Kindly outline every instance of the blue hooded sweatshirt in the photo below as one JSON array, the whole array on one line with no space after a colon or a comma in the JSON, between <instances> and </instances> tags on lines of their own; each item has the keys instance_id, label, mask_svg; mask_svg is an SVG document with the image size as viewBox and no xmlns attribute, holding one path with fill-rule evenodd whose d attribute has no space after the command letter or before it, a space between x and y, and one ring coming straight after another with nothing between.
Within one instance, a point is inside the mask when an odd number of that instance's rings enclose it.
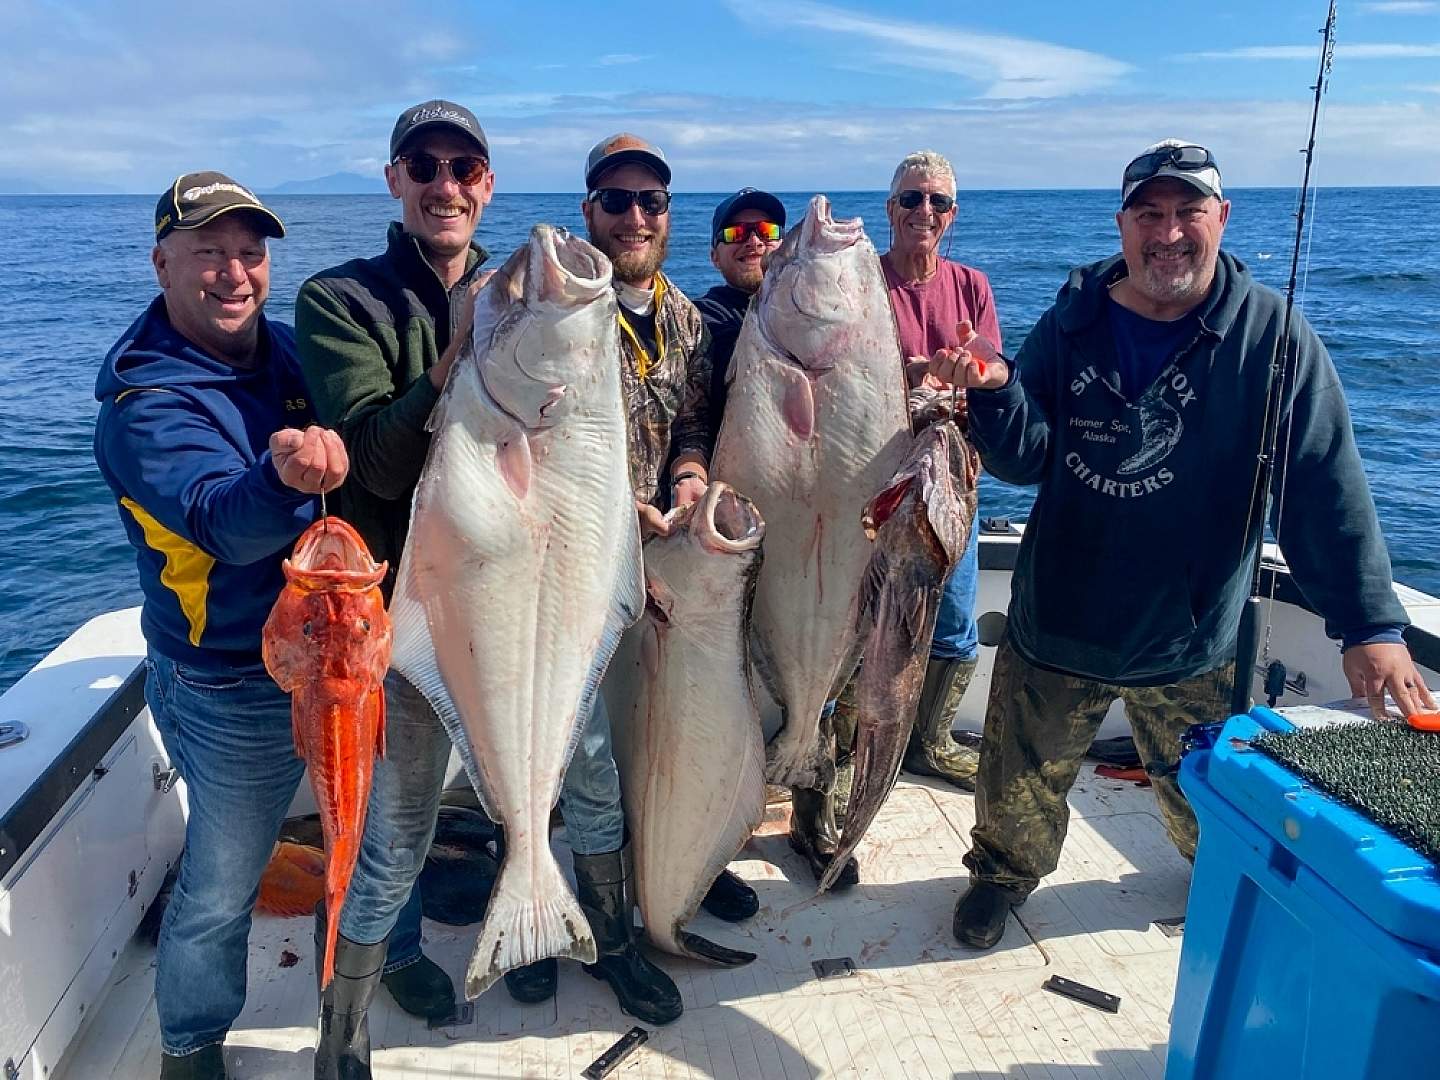
<instances>
[{"instance_id":1,"label":"blue hooded sweatshirt","mask_svg":"<svg viewBox=\"0 0 1440 1080\"><path fill-rule=\"evenodd\" d=\"M260 317L260 360L254 369L233 368L199 349L170 325L163 296L157 298L108 353L97 381L96 396L101 402L94 443L96 462L116 498L122 523L135 550L144 601L141 628L151 649L173 660L212 672L253 671L260 665L260 631L284 583L281 565L299 534L316 518L317 500L282 484L268 450L269 435L285 427L304 428L314 416L296 358L292 329Z\"/></svg>"}]
</instances>

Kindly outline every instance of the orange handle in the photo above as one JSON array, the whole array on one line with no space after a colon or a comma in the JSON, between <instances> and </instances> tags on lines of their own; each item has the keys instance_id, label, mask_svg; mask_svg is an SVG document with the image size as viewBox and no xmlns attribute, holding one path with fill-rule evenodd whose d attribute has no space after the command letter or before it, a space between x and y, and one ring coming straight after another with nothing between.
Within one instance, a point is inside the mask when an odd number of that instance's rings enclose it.
<instances>
[{"instance_id":1,"label":"orange handle","mask_svg":"<svg viewBox=\"0 0 1440 1080\"><path fill-rule=\"evenodd\" d=\"M1440 732L1440 712L1421 713L1408 716L1407 721L1410 726L1417 730L1429 732Z\"/></svg>"}]
</instances>

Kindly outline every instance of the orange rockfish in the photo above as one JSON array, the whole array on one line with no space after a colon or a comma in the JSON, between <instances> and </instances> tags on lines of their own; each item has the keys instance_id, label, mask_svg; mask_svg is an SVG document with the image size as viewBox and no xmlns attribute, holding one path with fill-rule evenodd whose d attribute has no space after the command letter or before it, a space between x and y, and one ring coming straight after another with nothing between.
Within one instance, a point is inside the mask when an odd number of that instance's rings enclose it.
<instances>
[{"instance_id":1,"label":"orange rockfish","mask_svg":"<svg viewBox=\"0 0 1440 1080\"><path fill-rule=\"evenodd\" d=\"M391 628L379 587L388 564L376 564L356 530L331 516L311 525L298 540L291 558L282 563L287 583L268 617L261 636L264 665L281 689L292 695L293 730L297 753L306 761L321 820L326 853L325 894L328 925L321 988L331 982L340 913L359 852L376 755L384 756L385 708L382 682L391 660Z\"/></svg>"}]
</instances>

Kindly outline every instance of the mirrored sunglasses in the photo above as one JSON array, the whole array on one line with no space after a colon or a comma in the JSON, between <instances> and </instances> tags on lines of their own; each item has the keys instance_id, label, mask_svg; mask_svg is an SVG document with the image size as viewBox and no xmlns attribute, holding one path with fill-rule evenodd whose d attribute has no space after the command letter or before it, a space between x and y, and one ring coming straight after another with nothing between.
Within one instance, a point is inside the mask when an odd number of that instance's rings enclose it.
<instances>
[{"instance_id":1,"label":"mirrored sunglasses","mask_svg":"<svg viewBox=\"0 0 1440 1080\"><path fill-rule=\"evenodd\" d=\"M774 222L763 221L742 222L722 227L717 234L717 241L726 244L739 244L752 234L765 243L780 241L783 231L780 225Z\"/></svg>"}]
</instances>

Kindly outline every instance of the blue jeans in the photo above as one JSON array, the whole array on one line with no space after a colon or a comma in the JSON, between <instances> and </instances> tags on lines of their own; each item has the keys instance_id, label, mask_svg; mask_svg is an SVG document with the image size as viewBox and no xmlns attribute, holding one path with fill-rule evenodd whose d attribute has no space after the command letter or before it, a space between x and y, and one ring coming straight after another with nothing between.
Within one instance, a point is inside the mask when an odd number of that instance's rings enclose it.
<instances>
[{"instance_id":1,"label":"blue jeans","mask_svg":"<svg viewBox=\"0 0 1440 1080\"><path fill-rule=\"evenodd\" d=\"M960 660L974 660L978 655L978 632L974 616L978 587L978 540L979 530L977 522L971 533L966 550L946 580L941 597L930 653L931 659Z\"/></svg>"},{"instance_id":2,"label":"blue jeans","mask_svg":"<svg viewBox=\"0 0 1440 1080\"><path fill-rule=\"evenodd\" d=\"M624 843L624 818L618 773L613 753L610 721L602 694L596 693L592 710L562 781L559 804L571 850L574 854L591 855L617 851Z\"/></svg>"},{"instance_id":3,"label":"blue jeans","mask_svg":"<svg viewBox=\"0 0 1440 1080\"><path fill-rule=\"evenodd\" d=\"M340 933L353 942L371 945L389 936L407 902L415 904L408 927L414 930L414 954L387 959L386 970L394 970L418 959L419 896L414 888L433 837L452 742L434 711L408 681L393 671L386 678L386 757L377 760L359 857L341 916Z\"/></svg>"},{"instance_id":4,"label":"blue jeans","mask_svg":"<svg viewBox=\"0 0 1440 1080\"><path fill-rule=\"evenodd\" d=\"M422 900L418 876L408 898L402 907L389 934L383 973L387 975L411 965L422 959L421 936Z\"/></svg>"},{"instance_id":5,"label":"blue jeans","mask_svg":"<svg viewBox=\"0 0 1440 1080\"><path fill-rule=\"evenodd\" d=\"M293 742L290 700L260 667L240 673L217 674L182 665L152 652L146 659L146 698L171 762L185 780L189 807L185 843L172 896L163 918L158 945L155 993L164 1052L185 1056L223 1040L244 1005L248 935L260 878L305 768Z\"/></svg>"}]
</instances>

